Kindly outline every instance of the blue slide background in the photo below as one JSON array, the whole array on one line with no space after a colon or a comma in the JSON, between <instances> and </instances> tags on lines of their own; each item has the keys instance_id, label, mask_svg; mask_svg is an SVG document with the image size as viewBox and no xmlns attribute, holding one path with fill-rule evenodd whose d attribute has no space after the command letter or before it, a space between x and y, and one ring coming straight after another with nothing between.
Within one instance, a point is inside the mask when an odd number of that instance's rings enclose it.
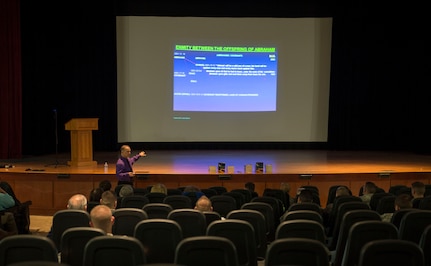
<instances>
[{"instance_id":1,"label":"blue slide background","mask_svg":"<svg viewBox=\"0 0 431 266\"><path fill-rule=\"evenodd\" d=\"M201 51L182 51L176 50L174 53L174 86L173 107L174 111L183 111L232 112L247 112L276 111L277 81L277 54L273 52L223 52ZM243 67L253 68L248 70Z\"/></svg>"}]
</instances>

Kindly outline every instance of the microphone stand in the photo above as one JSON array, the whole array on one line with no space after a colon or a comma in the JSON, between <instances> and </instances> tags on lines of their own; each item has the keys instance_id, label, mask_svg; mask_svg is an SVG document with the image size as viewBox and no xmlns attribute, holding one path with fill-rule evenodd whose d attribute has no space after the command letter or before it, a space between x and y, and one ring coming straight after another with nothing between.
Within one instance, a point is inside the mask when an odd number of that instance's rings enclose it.
<instances>
[{"instance_id":1,"label":"microphone stand","mask_svg":"<svg viewBox=\"0 0 431 266\"><path fill-rule=\"evenodd\" d=\"M46 165L46 167L49 166L53 166L56 168L61 165L66 166L70 166L67 164L60 164L58 158L58 125L57 110L55 109L53 109L54 114L55 128L55 162L50 164Z\"/></svg>"}]
</instances>

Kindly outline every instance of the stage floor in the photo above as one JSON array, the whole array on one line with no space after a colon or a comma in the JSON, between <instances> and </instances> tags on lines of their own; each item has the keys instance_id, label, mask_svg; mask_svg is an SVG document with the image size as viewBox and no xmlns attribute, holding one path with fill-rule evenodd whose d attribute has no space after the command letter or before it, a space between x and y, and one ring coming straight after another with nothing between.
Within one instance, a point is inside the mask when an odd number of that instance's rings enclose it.
<instances>
[{"instance_id":1,"label":"stage floor","mask_svg":"<svg viewBox=\"0 0 431 266\"><path fill-rule=\"evenodd\" d=\"M217 167L219 162L224 162L228 166L234 166L234 173L244 173L244 165L251 164L254 169L255 162L262 162L266 165L272 165L272 174L321 174L344 173L377 173L388 172L392 173L403 172L431 172L431 155L427 155L402 152L343 151L307 150L160 150L147 150L147 156L138 160L134 166L136 172L155 174L208 174L210 165ZM70 158L70 154L64 154L29 157L18 159L0 160L0 164L12 164L14 168L6 169L1 167L0 172L26 172L65 173L106 174L103 166L104 162L108 161L108 173L115 174L115 163L119 155L119 152L94 152L93 159L98 165L87 167L73 167L66 165ZM135 150L133 154L140 152Z\"/></svg>"}]
</instances>

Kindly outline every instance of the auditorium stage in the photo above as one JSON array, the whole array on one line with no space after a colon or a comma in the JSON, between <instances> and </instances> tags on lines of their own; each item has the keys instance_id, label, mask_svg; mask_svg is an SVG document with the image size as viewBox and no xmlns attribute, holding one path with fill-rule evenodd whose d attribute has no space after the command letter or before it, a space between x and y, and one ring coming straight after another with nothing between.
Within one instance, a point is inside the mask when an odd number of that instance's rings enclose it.
<instances>
[{"instance_id":1,"label":"auditorium stage","mask_svg":"<svg viewBox=\"0 0 431 266\"><path fill-rule=\"evenodd\" d=\"M334 185L347 185L355 196L366 181L373 181L380 187L387 190L393 185L403 185L410 186L412 182L421 181L431 185L431 155L425 155L403 152L337 151L313 150L167 150L147 150L147 156L137 161L133 168L138 174L133 186L145 188L157 183L163 183L169 188L176 188L189 185L195 185L201 188L207 188L211 186L224 186L229 190L244 187L244 183L250 181L255 183L257 192L261 195L266 188L279 188L281 182L288 182L292 189L290 194L294 198L297 188L304 185L312 185L318 187L322 206L326 206L329 188ZM86 195L103 180L108 179L116 186L115 163L119 155L119 152L94 152L93 159L98 164L88 167L66 166L71 154L64 154L32 157L28 157L18 160L0 160L0 164L13 164L13 168L0 168L0 181L8 181L21 201L30 200L34 203L30 206L32 215L52 215L57 211L65 208L67 200L72 194L81 193ZM234 166L234 171L223 174L209 172L209 166L217 166L219 162L224 162L227 166ZM272 173L254 173L254 167L257 161L272 165ZM243 167L248 164L252 165L252 173L245 173ZM105 161L109 162L107 172L103 166ZM136 149L133 154L140 152Z\"/></svg>"},{"instance_id":2,"label":"auditorium stage","mask_svg":"<svg viewBox=\"0 0 431 266\"><path fill-rule=\"evenodd\" d=\"M134 166L134 171L155 174L209 174L209 166L216 166L220 162L224 162L228 166L234 166L234 174L244 174L244 166L250 163L254 167L256 162L261 162L272 165L272 173L277 174L330 174L342 173L423 172L431 172L431 155L427 155L403 152L346 151L305 150L173 150L146 150L147 156L138 160ZM0 173L6 171L10 173L19 172L33 172L83 174L106 174L103 166L104 162L108 161L108 173L115 174L115 163L119 155L119 152L95 152L92 159L97 162L97 166L83 167L75 167L67 166L71 154L64 153L56 155L35 156L18 159L0 160L0 164L11 164L15 167L11 169L0 169Z\"/></svg>"}]
</instances>

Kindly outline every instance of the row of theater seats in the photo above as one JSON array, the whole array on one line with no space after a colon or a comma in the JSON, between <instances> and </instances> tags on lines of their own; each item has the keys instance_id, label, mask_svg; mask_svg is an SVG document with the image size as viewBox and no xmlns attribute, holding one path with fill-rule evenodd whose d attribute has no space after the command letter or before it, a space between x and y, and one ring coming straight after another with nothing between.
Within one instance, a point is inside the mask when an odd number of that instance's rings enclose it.
<instances>
[{"instance_id":1,"label":"row of theater seats","mask_svg":"<svg viewBox=\"0 0 431 266\"><path fill-rule=\"evenodd\" d=\"M309 210L302 210L298 207L308 206L308 204L295 204L290 206L286 213L282 217L279 222L280 222L279 226L275 227L274 237L274 241L270 242L266 242L256 241L256 253L257 257L264 258L268 258L268 253L270 250L274 250L280 240L296 238L303 240L308 239L311 241L316 241L325 246L325 250L327 255L327 260L329 257L329 262L333 265L341 265L344 259L344 255L346 251L342 252L342 248L347 248L349 246L347 241L350 239L355 239L349 237L345 230L353 227L353 225L360 221L365 220L364 222L368 222L368 218L372 222L380 222L379 225L374 225L375 228L379 228L380 223L387 224L390 223L384 223L379 220L380 218L379 214L372 210L364 208L364 209L359 208L357 209L353 208L350 210L346 206L344 215L340 215L340 217L345 217L339 221L340 225L340 229L336 231L339 237L338 240L338 244L335 245L335 249L331 250L330 244L334 245L334 235L328 237L325 231L325 235L320 234L318 233L321 227L316 227L316 223L320 224L322 220L315 218L309 218L314 217L309 214L306 216L302 216L297 213L300 212L306 213ZM400 236L402 235L406 237L411 235L415 235L415 240L419 239L418 238L418 234L413 234L412 231L405 231L406 233L401 233L402 230L404 232L405 228L410 228L417 229L416 232L429 231L424 229L431 219L421 219L424 221L418 227L417 221L419 217L427 217L427 215L423 213L419 213L416 219L410 219L414 221L415 227L406 226L410 223L404 222L403 229L396 234ZM257 216L262 217L265 222L267 217L272 217L268 214L264 215L260 211L243 209L236 209L227 214L226 217L228 220L240 218L245 213L257 213ZM190 209L186 209L184 213L194 213L190 216L194 218L183 218L176 220L175 215L168 217L171 219L168 219L177 222L180 226L181 230L188 230L184 225L194 225L195 222L198 216L193 216L195 211ZM121 213L126 213L127 209L122 210L114 212L119 216L116 217L118 229L121 227L129 232L120 232L118 233L123 234L131 236L136 232L130 232L130 228L134 228L129 222L124 223L126 226L120 226L123 222L119 222L124 218L125 222L128 220L126 215L122 218ZM137 212L140 213L146 213L147 216L142 216L139 218L135 219L135 222L131 222L133 224L138 222L155 220L157 218L149 218L148 214L143 209L142 212L137 208L131 208L133 213ZM405 239L401 237L399 239L395 239L391 238L386 240L398 240L412 242L418 246L422 247L426 243L431 241L427 240L423 240L420 244L410 239ZM255 240L259 237L258 236L262 234L256 234L257 226L251 222L257 220L251 218L250 214L248 214L247 219L245 217L244 219L249 222L255 232ZM370 234L373 236L366 240L365 243L372 242L375 240L380 240L378 236L380 234ZM309 224L308 220L312 220L314 221L312 229L305 227L300 227L306 224ZM287 263L300 264L299 261L296 263L288 259L292 258L284 258L283 261ZM309 258L313 258L316 260L318 259L314 256L305 256L308 258L304 258L304 256L295 256L302 258L303 261ZM335 209L340 209L341 206L352 204L350 203L356 204L356 202L352 202L344 202L345 205L339 204L341 205ZM88 226L88 216L88 212L84 212L87 216L84 220L84 224ZM183 211L181 210L177 210L172 213L180 216L177 217L183 217L179 214ZM205 221L206 231L209 227L208 221L206 219ZM314 254L321 254L315 251L319 248L315 247L314 250ZM351 219L346 219L348 212L351 216ZM428 239L424 233L425 236L420 235L420 238ZM264 261L270 265L275 265L269 262L272 260ZM288 249L285 244L279 247L280 248L284 246L284 249ZM276 255L271 253L271 258L277 257ZM265 247L265 249L259 249L259 245ZM407 263L406 265L423 265L421 264L411 264ZM249 254L246 252L239 252L239 254ZM308 235L307 231L308 232L313 232L313 235ZM194 237L196 236L190 235L189 234L187 238ZM422 256L426 261L427 257L423 255L422 251ZM199 236L203 236L203 231L201 231ZM234 242L236 247L241 245ZM360 243L360 241L356 239L355 243ZM309 246L314 246L314 244L306 244ZM310 206L316 206L316 204L310 204ZM262 225L260 231L264 231ZM386 232L383 230L377 230L380 232ZM160 234L154 234L157 236L161 236ZM364 232L360 235L366 235ZM296 246L301 246L301 244L297 244ZM421 258L421 256L416 256L417 258ZM324 239L324 243L322 243L322 239ZM285 251L286 255L289 251ZM345 265L351 265L349 264L342 264ZM392 216L396 218L396 215ZM406 217L410 217L407 214ZM163 240L163 237L159 238ZM260 237L264 239L266 237ZM301 252L307 252L306 250ZM364 228L367 229L366 225ZM161 219L165 221L166 219ZM265 227L266 232L267 227ZM242 231L247 231L243 229ZM263 203L267 205L269 204ZM200 214L202 213L196 212ZM345 243L343 239L345 239ZM184 234L183 237L184 240ZM0 247L1 250L1 244Z\"/></svg>"},{"instance_id":2,"label":"row of theater seats","mask_svg":"<svg viewBox=\"0 0 431 266\"><path fill-rule=\"evenodd\" d=\"M213 222L208 226L203 235L184 237L180 223L170 219L143 219L135 225L132 236L104 236L103 231L90 227L71 227L63 232L61 240L61 265L148 265L159 263L174 265L243 265L256 266L258 258L253 226L248 222L232 218ZM282 222L277 228L276 239L267 246L264 259L267 266L278 265L385 265L429 265L431 255L428 251L431 246L431 224L425 227L418 243L414 241L400 237L400 231L393 224L374 219L368 219L353 223L350 228L341 261L333 260L331 251L325 246L323 228L319 222L303 219L293 219ZM28 261L48 261L58 264L57 249L53 241L45 237L34 235L16 235L0 240L0 266L21 262L28 262L20 265L31 265ZM416 215L422 217L417 210Z\"/></svg>"},{"instance_id":3,"label":"row of theater seats","mask_svg":"<svg viewBox=\"0 0 431 266\"><path fill-rule=\"evenodd\" d=\"M431 211L412 208L395 211L390 222L383 222L379 212L371 209L369 205L361 201L360 198L353 196L343 196L334 201L333 213L335 222L330 235L326 227L323 234L321 228L325 227L314 225L308 229L303 222L294 225L297 227L292 227L291 233L300 234L306 234L310 233L309 237L313 237L325 242L326 246L331 253L331 261L334 266L342 265L344 266L353 265L351 259L356 260L355 263L358 263L360 247L373 240L381 239L391 239L408 241L420 246L425 254L425 261L429 264L431 261L428 255L430 247L429 245L430 239L429 232L431 224ZM307 204L304 203L296 205L298 211L289 211L284 215L283 220L293 215L297 218L317 222L319 225L323 219L319 215L319 210L315 204L311 203ZM356 255L345 256L352 253L351 249L356 250ZM359 229L354 229L357 225Z\"/></svg>"}]
</instances>

